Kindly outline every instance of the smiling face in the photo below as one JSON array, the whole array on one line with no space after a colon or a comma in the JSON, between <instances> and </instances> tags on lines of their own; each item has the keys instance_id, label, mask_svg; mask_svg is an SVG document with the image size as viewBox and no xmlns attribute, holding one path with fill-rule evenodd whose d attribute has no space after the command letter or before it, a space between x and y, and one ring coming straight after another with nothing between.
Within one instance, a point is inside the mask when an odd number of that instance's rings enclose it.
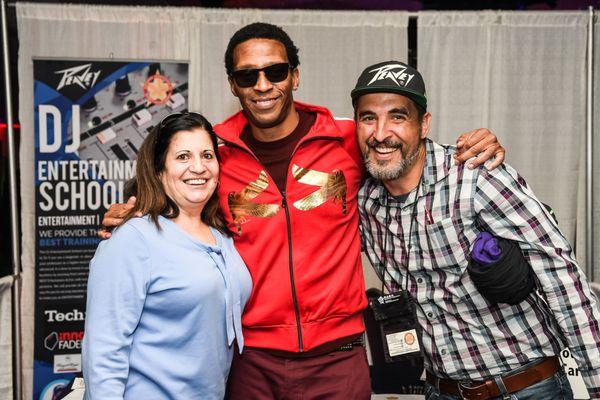
<instances>
[{"instance_id":1,"label":"smiling face","mask_svg":"<svg viewBox=\"0 0 600 400\"><path fill-rule=\"evenodd\" d=\"M413 101L402 95L391 93L374 93L364 95L358 98L355 111L357 136L367 170L375 178L384 181L391 181L399 179L412 170L418 160L424 159L424 140L429 128L430 114L426 112L420 122L417 107Z\"/></svg>"},{"instance_id":2,"label":"smiling face","mask_svg":"<svg viewBox=\"0 0 600 400\"><path fill-rule=\"evenodd\" d=\"M219 175L219 165L209 133L203 129L199 128L188 131L179 131L171 138L165 158L164 168L160 173L160 178L166 193L176 204L181 211L191 214L200 214L216 188Z\"/></svg>"},{"instance_id":3,"label":"smiling face","mask_svg":"<svg viewBox=\"0 0 600 400\"><path fill-rule=\"evenodd\" d=\"M284 136L292 131L297 123L297 115L293 105L292 91L298 87L298 69L291 70L286 79L279 82L270 82L265 75L264 71L259 72L258 80L254 86L248 87L240 87L230 76L229 81L232 92L239 100L247 118L252 125L260 130L268 131L274 128ZM285 46L276 40L266 39L251 39L238 44L235 48L233 54L233 71L263 68L271 65L288 62Z\"/></svg>"}]
</instances>

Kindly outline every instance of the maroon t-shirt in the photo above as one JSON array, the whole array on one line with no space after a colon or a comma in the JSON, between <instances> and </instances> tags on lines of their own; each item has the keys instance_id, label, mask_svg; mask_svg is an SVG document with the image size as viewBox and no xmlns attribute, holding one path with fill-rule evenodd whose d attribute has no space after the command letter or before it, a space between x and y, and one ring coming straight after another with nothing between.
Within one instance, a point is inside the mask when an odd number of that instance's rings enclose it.
<instances>
[{"instance_id":1,"label":"maroon t-shirt","mask_svg":"<svg viewBox=\"0 0 600 400\"><path fill-rule=\"evenodd\" d=\"M252 134L249 123L245 126L241 134L240 138L251 150L266 169L268 173L272 178L281 192L285 191L287 174L292 154L298 143L309 131L316 120L316 113L298 110L299 120L298 124L291 134L279 140L268 142L263 142L256 139Z\"/></svg>"}]
</instances>

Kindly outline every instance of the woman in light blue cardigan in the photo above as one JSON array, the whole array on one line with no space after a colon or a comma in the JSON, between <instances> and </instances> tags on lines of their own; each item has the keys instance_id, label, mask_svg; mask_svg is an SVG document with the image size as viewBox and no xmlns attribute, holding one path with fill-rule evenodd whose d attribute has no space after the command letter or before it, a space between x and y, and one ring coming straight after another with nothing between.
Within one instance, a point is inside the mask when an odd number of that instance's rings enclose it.
<instances>
[{"instance_id":1,"label":"woman in light blue cardigan","mask_svg":"<svg viewBox=\"0 0 600 400\"><path fill-rule=\"evenodd\" d=\"M230 237L218 207L215 189L218 183L219 168L216 137L209 122L198 113L168 115L146 138L138 156L136 175L138 200L123 224L115 231L110 239L100 244L90 264L85 332L83 344L83 370L86 383L86 399L222 399L236 341L240 352L243 347L241 314L251 291L250 276Z\"/></svg>"}]
</instances>

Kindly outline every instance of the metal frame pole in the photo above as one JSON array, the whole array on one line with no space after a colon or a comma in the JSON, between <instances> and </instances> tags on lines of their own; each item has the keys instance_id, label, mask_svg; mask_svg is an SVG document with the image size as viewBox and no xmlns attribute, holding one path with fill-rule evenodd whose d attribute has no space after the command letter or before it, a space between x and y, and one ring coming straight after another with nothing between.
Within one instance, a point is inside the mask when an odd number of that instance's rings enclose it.
<instances>
[{"instance_id":1,"label":"metal frame pole","mask_svg":"<svg viewBox=\"0 0 600 400\"><path fill-rule=\"evenodd\" d=\"M594 243L593 196L593 119L593 68L594 46L594 10L591 5L589 9L587 51L587 83L586 132L586 187L587 185L586 198L586 274L589 281L594 281Z\"/></svg>"},{"instance_id":2,"label":"metal frame pole","mask_svg":"<svg viewBox=\"0 0 600 400\"><path fill-rule=\"evenodd\" d=\"M13 355L13 400L22 400L22 358L21 335L21 272L19 219L17 197L17 180L16 157L11 89L8 35L6 5L5 0L1 0L2 44L2 48L4 59L5 94L7 122L9 171L11 224L12 256L14 281L12 288L12 333Z\"/></svg>"}]
</instances>

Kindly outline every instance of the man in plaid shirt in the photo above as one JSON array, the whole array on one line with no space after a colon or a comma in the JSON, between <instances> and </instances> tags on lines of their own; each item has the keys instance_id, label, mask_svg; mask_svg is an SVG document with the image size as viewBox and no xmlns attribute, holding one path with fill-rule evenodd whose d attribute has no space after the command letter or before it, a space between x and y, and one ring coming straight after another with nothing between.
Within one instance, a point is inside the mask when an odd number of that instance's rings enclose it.
<instances>
[{"instance_id":1,"label":"man in plaid shirt","mask_svg":"<svg viewBox=\"0 0 600 400\"><path fill-rule=\"evenodd\" d=\"M491 171L482 166L471 170L453 162L454 147L440 145L426 138L430 121L422 78L418 71L400 62L392 61L374 65L364 70L352 92L358 138L367 170L370 174L359 194L359 206L365 252L390 292L406 289L415 301L417 318L422 331L423 352L427 374L426 399L572 399L572 393L557 356L565 346L569 347L577 362L591 398L600 398L600 311L584 275L574 258L572 249L552 218L518 173L507 164ZM481 231L516 242L535 275L537 290L515 306L502 303L490 304L475 287L467 271L472 245Z\"/></svg>"}]
</instances>

